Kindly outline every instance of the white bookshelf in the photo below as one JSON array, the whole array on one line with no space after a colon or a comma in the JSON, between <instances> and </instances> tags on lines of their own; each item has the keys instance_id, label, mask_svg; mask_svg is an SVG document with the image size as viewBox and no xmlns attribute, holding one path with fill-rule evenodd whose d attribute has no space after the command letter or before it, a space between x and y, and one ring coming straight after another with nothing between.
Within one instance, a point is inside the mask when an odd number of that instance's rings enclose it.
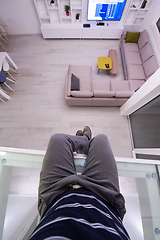
<instances>
[{"instance_id":1,"label":"white bookshelf","mask_svg":"<svg viewBox=\"0 0 160 240\"><path fill-rule=\"evenodd\" d=\"M73 23L77 22L75 17L78 12L80 15L80 19L78 22L78 23L82 23L82 0L55 0L54 6L50 4L50 0L34 0L39 19L41 25L46 24L59 24L63 23L64 24ZM66 16L66 11L65 13L64 6L66 5L70 5L69 16Z\"/></svg>"},{"instance_id":2,"label":"white bookshelf","mask_svg":"<svg viewBox=\"0 0 160 240\"><path fill-rule=\"evenodd\" d=\"M119 39L124 29L122 22L114 23L109 23L108 26L105 22L105 26L97 26L95 22L91 23L91 28L84 28L82 24L87 23L86 8L87 4L86 3L87 0L56 0L52 7L49 0L32 0L34 1L38 16L40 22L40 26L43 38L90 38L88 39L97 38L102 39L104 38ZM69 16L67 16L63 6L70 5ZM76 20L76 15L78 13L80 14L79 21Z\"/></svg>"},{"instance_id":3,"label":"white bookshelf","mask_svg":"<svg viewBox=\"0 0 160 240\"><path fill-rule=\"evenodd\" d=\"M125 21L125 26L137 27L137 28L141 26L154 0L147 0L146 4L144 8L141 8L142 4L143 4L144 0L131 0L130 3L127 15Z\"/></svg>"}]
</instances>

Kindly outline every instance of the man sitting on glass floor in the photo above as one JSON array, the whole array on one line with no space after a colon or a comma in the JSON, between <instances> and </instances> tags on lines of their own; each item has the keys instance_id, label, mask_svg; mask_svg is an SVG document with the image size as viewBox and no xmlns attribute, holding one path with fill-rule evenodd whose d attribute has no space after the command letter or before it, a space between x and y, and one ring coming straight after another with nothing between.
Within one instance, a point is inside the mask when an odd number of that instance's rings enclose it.
<instances>
[{"instance_id":1,"label":"man sitting on glass floor","mask_svg":"<svg viewBox=\"0 0 160 240\"><path fill-rule=\"evenodd\" d=\"M117 167L107 136L103 134L100 134L91 139L91 129L86 125L83 130L78 130L75 136L63 134L54 134L51 138L44 158L40 177L38 203L38 209L41 217L41 221L32 234L29 239L76 239L74 240L94 239L98 240L105 239L130 239L127 232L124 227L122 222L124 215L126 212L124 198L120 192L119 187ZM77 175L74 161L74 152L87 154L84 170L81 175ZM74 189L74 185L79 185L79 188Z\"/></svg>"}]
</instances>

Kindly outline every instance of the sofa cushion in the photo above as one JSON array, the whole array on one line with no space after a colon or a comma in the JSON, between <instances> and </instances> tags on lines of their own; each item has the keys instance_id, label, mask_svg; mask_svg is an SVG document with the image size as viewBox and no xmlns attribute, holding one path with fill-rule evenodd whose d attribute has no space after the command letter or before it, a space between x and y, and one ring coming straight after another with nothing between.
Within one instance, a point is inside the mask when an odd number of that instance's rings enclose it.
<instances>
[{"instance_id":1,"label":"sofa cushion","mask_svg":"<svg viewBox=\"0 0 160 240\"><path fill-rule=\"evenodd\" d=\"M145 80L145 76L143 66L141 65L132 64L128 64L128 70L127 68L128 72L128 79L132 80L133 79L141 79Z\"/></svg>"},{"instance_id":2,"label":"sofa cushion","mask_svg":"<svg viewBox=\"0 0 160 240\"><path fill-rule=\"evenodd\" d=\"M158 68L158 66L155 56L152 56L152 57L147 60L147 61L143 63L144 70L146 77L147 78L151 76Z\"/></svg>"},{"instance_id":3,"label":"sofa cushion","mask_svg":"<svg viewBox=\"0 0 160 240\"><path fill-rule=\"evenodd\" d=\"M142 64L142 62L141 57L139 52L127 51L125 55L126 63L126 65L131 64Z\"/></svg>"},{"instance_id":4,"label":"sofa cushion","mask_svg":"<svg viewBox=\"0 0 160 240\"><path fill-rule=\"evenodd\" d=\"M93 89L93 91L97 90L95 91L102 91L100 90L105 91L110 91L110 81L104 80L99 80L101 79L92 81Z\"/></svg>"},{"instance_id":5,"label":"sofa cushion","mask_svg":"<svg viewBox=\"0 0 160 240\"><path fill-rule=\"evenodd\" d=\"M146 30L145 30L141 32L138 42L138 46L139 50L143 48L149 41L149 39L148 34Z\"/></svg>"},{"instance_id":6,"label":"sofa cushion","mask_svg":"<svg viewBox=\"0 0 160 240\"><path fill-rule=\"evenodd\" d=\"M72 97L83 98L89 98L93 96L93 93L90 91L71 91L70 94Z\"/></svg>"},{"instance_id":7,"label":"sofa cushion","mask_svg":"<svg viewBox=\"0 0 160 240\"><path fill-rule=\"evenodd\" d=\"M139 51L137 43L125 43L125 40L123 40L122 43L122 45L124 52L130 51L134 51L135 53L135 51L139 52Z\"/></svg>"},{"instance_id":8,"label":"sofa cushion","mask_svg":"<svg viewBox=\"0 0 160 240\"><path fill-rule=\"evenodd\" d=\"M73 74L71 76L71 91L79 91L80 89L80 87L79 78L77 77Z\"/></svg>"},{"instance_id":9,"label":"sofa cushion","mask_svg":"<svg viewBox=\"0 0 160 240\"><path fill-rule=\"evenodd\" d=\"M130 87L131 91L135 91L141 87L145 82L144 80L129 80Z\"/></svg>"},{"instance_id":10,"label":"sofa cushion","mask_svg":"<svg viewBox=\"0 0 160 240\"><path fill-rule=\"evenodd\" d=\"M100 91L96 90L93 92L93 96L96 98L111 98L115 96L115 92L113 91Z\"/></svg>"},{"instance_id":11,"label":"sofa cushion","mask_svg":"<svg viewBox=\"0 0 160 240\"><path fill-rule=\"evenodd\" d=\"M125 43L132 42L133 43L137 43L139 39L140 33L141 32L128 32L127 30Z\"/></svg>"},{"instance_id":12,"label":"sofa cushion","mask_svg":"<svg viewBox=\"0 0 160 240\"><path fill-rule=\"evenodd\" d=\"M122 98L128 98L132 96L134 92L132 91L117 91L115 97Z\"/></svg>"},{"instance_id":13,"label":"sofa cushion","mask_svg":"<svg viewBox=\"0 0 160 240\"><path fill-rule=\"evenodd\" d=\"M83 91L92 91L92 67L88 65L69 65L68 73L69 77L72 73L73 74L76 76L80 79L80 90Z\"/></svg>"},{"instance_id":14,"label":"sofa cushion","mask_svg":"<svg viewBox=\"0 0 160 240\"><path fill-rule=\"evenodd\" d=\"M113 80L112 82L111 80L111 91L130 91L129 82L127 81L117 81Z\"/></svg>"},{"instance_id":15,"label":"sofa cushion","mask_svg":"<svg viewBox=\"0 0 160 240\"><path fill-rule=\"evenodd\" d=\"M150 42L148 42L144 47L140 49L141 58L143 62L144 62L154 55L152 47Z\"/></svg>"}]
</instances>

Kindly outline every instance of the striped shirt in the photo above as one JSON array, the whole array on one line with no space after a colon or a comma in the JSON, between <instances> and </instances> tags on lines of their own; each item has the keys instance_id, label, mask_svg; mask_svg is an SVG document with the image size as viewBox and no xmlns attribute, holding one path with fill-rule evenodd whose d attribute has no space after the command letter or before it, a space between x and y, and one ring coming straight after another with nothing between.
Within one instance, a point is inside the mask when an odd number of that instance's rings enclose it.
<instances>
[{"instance_id":1,"label":"striped shirt","mask_svg":"<svg viewBox=\"0 0 160 240\"><path fill-rule=\"evenodd\" d=\"M29 239L34 240L39 240L43 239L48 240L54 239L59 240L71 240L90 240L88 239L95 240L93 239L100 240L104 239L113 240L120 240L118 239L128 240L130 239L124 227L120 218L115 210L96 195L92 193L87 190L81 188L79 189L72 190L60 196L46 212L41 220L39 224L32 234Z\"/></svg>"}]
</instances>

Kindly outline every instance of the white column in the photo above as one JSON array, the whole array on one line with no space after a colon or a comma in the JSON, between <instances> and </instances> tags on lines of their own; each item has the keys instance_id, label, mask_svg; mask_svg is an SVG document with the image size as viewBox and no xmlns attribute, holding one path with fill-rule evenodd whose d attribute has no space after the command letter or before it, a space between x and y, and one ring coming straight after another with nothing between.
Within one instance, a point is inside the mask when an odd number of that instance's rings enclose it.
<instances>
[{"instance_id":1,"label":"white column","mask_svg":"<svg viewBox=\"0 0 160 240\"><path fill-rule=\"evenodd\" d=\"M5 219L6 210L7 206L8 198L9 191L11 178L12 172L12 167L8 166L4 166L2 161L4 161L1 158L0 167L0 239L2 239L3 232L3 228Z\"/></svg>"},{"instance_id":2,"label":"white column","mask_svg":"<svg viewBox=\"0 0 160 240\"><path fill-rule=\"evenodd\" d=\"M141 86L141 87L138 91L133 94L121 107L120 109L121 113L121 115L129 115L137 110L159 95L160 95L160 68Z\"/></svg>"}]
</instances>

